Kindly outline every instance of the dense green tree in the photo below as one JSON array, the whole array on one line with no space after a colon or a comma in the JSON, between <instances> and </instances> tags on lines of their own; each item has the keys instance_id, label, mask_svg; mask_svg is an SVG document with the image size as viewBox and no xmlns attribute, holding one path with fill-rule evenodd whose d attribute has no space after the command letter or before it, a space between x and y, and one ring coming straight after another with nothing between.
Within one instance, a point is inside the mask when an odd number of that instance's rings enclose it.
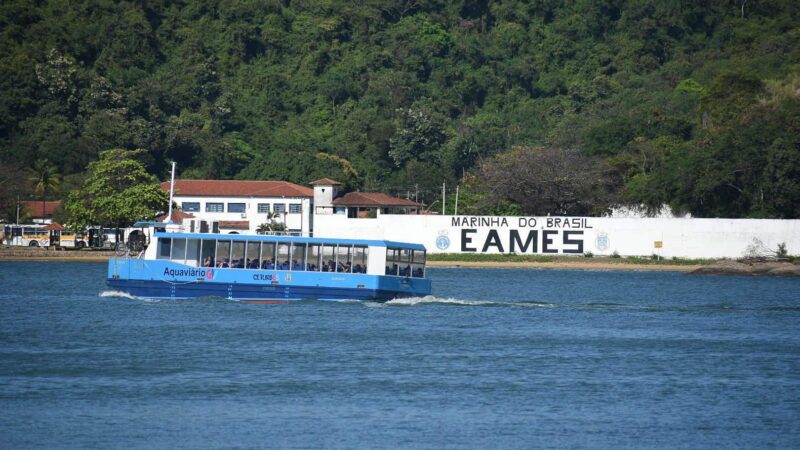
<instances>
[{"instance_id":1,"label":"dense green tree","mask_svg":"<svg viewBox=\"0 0 800 450\"><path fill-rule=\"evenodd\" d=\"M134 221L152 219L156 213L167 209L168 194L162 190L156 178L146 172L144 165L136 159L144 152L115 149L103 151L99 155L99 159L88 164L87 177L83 185L79 190L71 191L63 205L71 226L78 228L99 224L105 226L123 227L130 226Z\"/></svg>"},{"instance_id":2,"label":"dense green tree","mask_svg":"<svg viewBox=\"0 0 800 450\"><path fill-rule=\"evenodd\" d=\"M348 189L382 189L390 193L405 193L411 186L426 203L438 201L441 183L453 184L477 172L480 164L517 147L569 148L600 159L613 171L623 202L657 209L666 202L698 216L797 217L794 194L798 179L792 160L796 138L790 94L777 99L771 88L793 78L800 61L800 8L796 2L776 0L705 2L503 0L435 1L388 0L268 1L227 0L128 2L89 0L79 2L6 0L0 6L0 160L26 168L39 159L49 159L66 179L78 179L105 148L144 149L138 157L149 173L165 177L169 161L178 161L181 176L200 178L270 178L306 182L318 176L340 177Z\"/></svg>"}]
</instances>

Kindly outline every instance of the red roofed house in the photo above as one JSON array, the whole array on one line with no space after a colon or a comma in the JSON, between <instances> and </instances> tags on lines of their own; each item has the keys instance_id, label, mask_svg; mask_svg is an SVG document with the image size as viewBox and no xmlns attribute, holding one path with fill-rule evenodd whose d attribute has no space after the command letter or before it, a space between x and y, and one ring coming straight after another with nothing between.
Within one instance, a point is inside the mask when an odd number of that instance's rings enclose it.
<instances>
[{"instance_id":1,"label":"red roofed house","mask_svg":"<svg viewBox=\"0 0 800 450\"><path fill-rule=\"evenodd\" d=\"M374 218L381 214L419 214L424 206L411 200L390 196L382 193L362 192L352 192L342 196L338 196L338 188L341 184L334 180L326 178L310 183L314 188L314 197L315 215L343 214L350 218Z\"/></svg>"},{"instance_id":2,"label":"red roofed house","mask_svg":"<svg viewBox=\"0 0 800 450\"><path fill-rule=\"evenodd\" d=\"M51 223L54 211L61 207L62 202L59 200L54 201L21 201L20 206L26 209L29 214L30 214L32 223L38 223L47 224Z\"/></svg>"},{"instance_id":3,"label":"red roofed house","mask_svg":"<svg viewBox=\"0 0 800 450\"><path fill-rule=\"evenodd\" d=\"M306 234L311 232L311 204L314 194L313 190L293 183L281 181L209 180L175 180L174 201L184 213L190 213L199 220L218 223L220 233L242 233L255 234L260 224L271 222L269 216L274 216L274 220L285 224L288 231ZM168 192L170 188L170 182L163 182L160 187Z\"/></svg>"}]
</instances>

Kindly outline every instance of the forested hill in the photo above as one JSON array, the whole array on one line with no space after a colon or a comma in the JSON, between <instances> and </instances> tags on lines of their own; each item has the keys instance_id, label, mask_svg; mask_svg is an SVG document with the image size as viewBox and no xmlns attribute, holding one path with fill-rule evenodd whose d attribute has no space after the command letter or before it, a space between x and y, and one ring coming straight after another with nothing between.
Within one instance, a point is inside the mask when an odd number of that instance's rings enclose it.
<instances>
[{"instance_id":1,"label":"forested hill","mask_svg":"<svg viewBox=\"0 0 800 450\"><path fill-rule=\"evenodd\" d=\"M63 179L53 196L78 186L84 168L104 149L147 149L149 170L164 180L169 160L177 160L181 178L281 179L302 183L327 176L345 182L348 187L415 196L429 204L436 202L443 182L462 185L461 213L593 214L615 204L669 205L705 217L800 217L800 2L793 0L748 0L708 1L646 0L505 1L347 0L50 1L4 0L0 6L0 156L7 172L23 173L37 161L50 160Z\"/></svg>"}]
</instances>

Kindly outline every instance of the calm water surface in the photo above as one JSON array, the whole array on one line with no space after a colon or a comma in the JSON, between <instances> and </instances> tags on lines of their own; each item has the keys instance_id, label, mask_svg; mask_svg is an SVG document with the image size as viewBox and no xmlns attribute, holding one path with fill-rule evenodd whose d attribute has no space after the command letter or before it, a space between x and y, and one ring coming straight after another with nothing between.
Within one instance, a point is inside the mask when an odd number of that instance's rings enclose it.
<instances>
[{"instance_id":1,"label":"calm water surface","mask_svg":"<svg viewBox=\"0 0 800 450\"><path fill-rule=\"evenodd\" d=\"M733 277L695 277L674 273L430 268L435 293L431 297L378 304L310 302L276 306L239 304L223 300L155 301L116 296L104 287L105 264L93 263L0 262L0 448L41 448L484 448L579 447L602 448L799 448L800 439L800 280Z\"/></svg>"}]
</instances>

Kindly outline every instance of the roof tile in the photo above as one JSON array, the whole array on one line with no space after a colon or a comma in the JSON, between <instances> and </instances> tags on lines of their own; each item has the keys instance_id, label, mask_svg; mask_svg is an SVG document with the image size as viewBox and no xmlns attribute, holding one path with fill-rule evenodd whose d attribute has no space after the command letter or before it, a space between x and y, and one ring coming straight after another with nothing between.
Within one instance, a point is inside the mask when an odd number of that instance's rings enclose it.
<instances>
[{"instance_id":1,"label":"roof tile","mask_svg":"<svg viewBox=\"0 0 800 450\"><path fill-rule=\"evenodd\" d=\"M381 193L357 192L352 192L337 198L333 202L334 205L341 206L366 207L421 207L424 206L411 200L394 197Z\"/></svg>"},{"instance_id":2,"label":"roof tile","mask_svg":"<svg viewBox=\"0 0 800 450\"><path fill-rule=\"evenodd\" d=\"M175 195L211 196L250 197L313 197L313 190L309 188L285 181L237 180L175 180ZM170 182L162 182L161 186L163 190L169 191Z\"/></svg>"},{"instance_id":3,"label":"roof tile","mask_svg":"<svg viewBox=\"0 0 800 450\"><path fill-rule=\"evenodd\" d=\"M52 216L53 212L60 207L62 203L59 199L55 201L45 201L43 209L43 202L39 201L21 201L20 204L30 212L31 216L38 218Z\"/></svg>"}]
</instances>

